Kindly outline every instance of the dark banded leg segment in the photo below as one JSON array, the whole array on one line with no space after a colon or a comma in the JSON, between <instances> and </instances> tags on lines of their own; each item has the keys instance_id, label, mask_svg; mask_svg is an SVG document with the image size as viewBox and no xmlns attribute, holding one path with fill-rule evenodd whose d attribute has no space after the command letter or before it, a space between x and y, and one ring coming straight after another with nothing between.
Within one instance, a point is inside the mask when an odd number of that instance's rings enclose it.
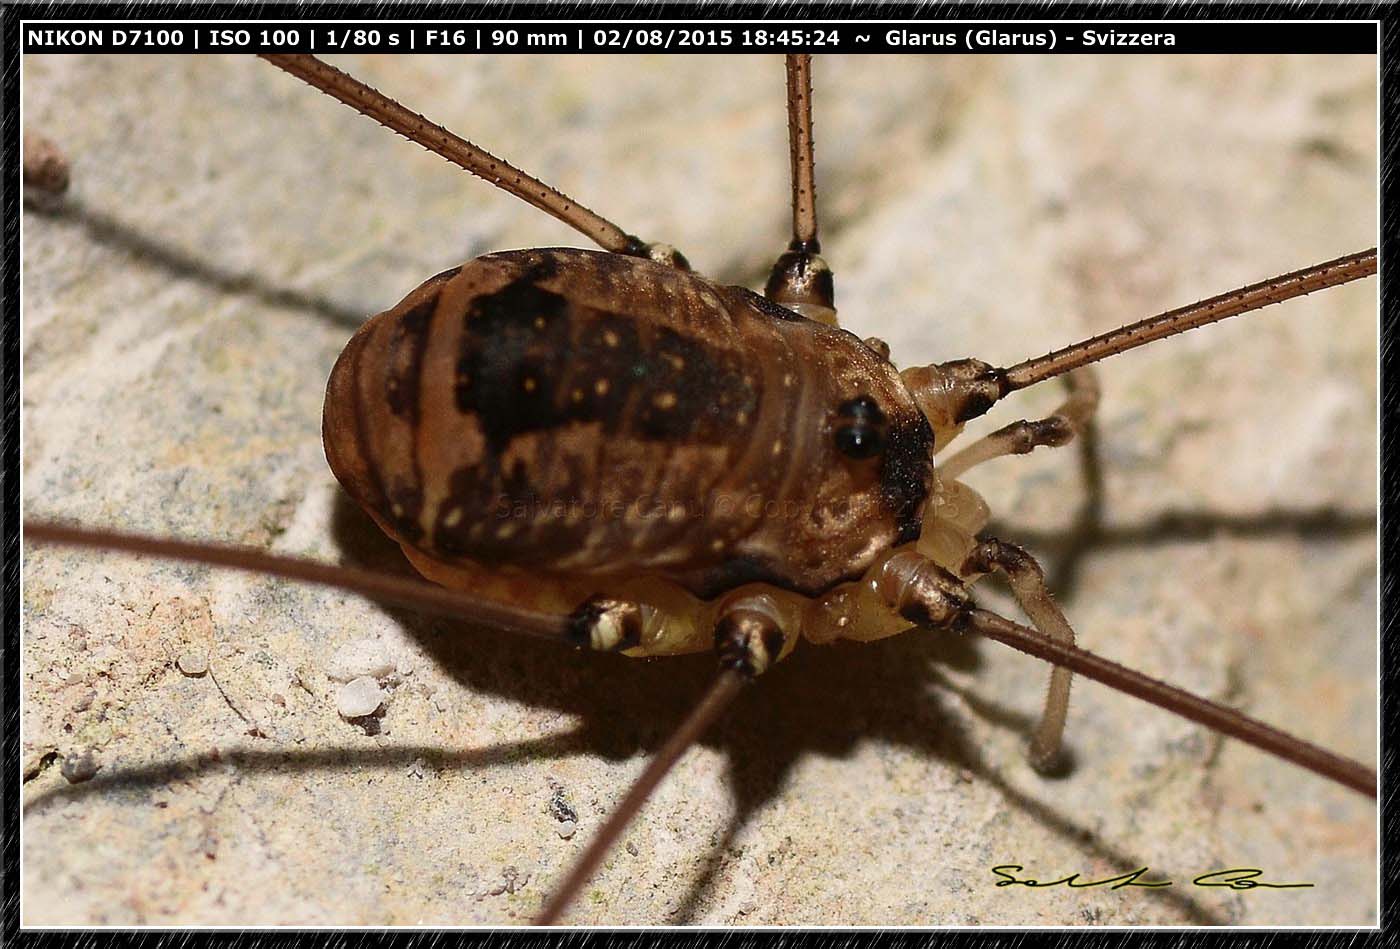
<instances>
[{"instance_id":1,"label":"dark banded leg segment","mask_svg":"<svg viewBox=\"0 0 1400 949\"><path fill-rule=\"evenodd\" d=\"M783 619L768 597L761 595L739 597L725 605L716 623L715 644L718 659L722 668L733 669L750 678L760 675L778 661L795 641L798 632L796 628L785 629Z\"/></svg>"},{"instance_id":2,"label":"dark banded leg segment","mask_svg":"<svg viewBox=\"0 0 1400 949\"><path fill-rule=\"evenodd\" d=\"M1075 647L1075 634L1047 589L1042 568L1022 547L988 538L980 543L969 556L962 571L965 575L998 571L1004 574L1019 604L1041 634L1064 646ZM1028 759L1037 772L1047 776L1062 772L1065 764L1061 753L1073 672L1062 666L1053 666L1051 672L1044 710L1027 749Z\"/></svg>"},{"instance_id":3,"label":"dark banded leg segment","mask_svg":"<svg viewBox=\"0 0 1400 949\"><path fill-rule=\"evenodd\" d=\"M720 671L712 686L650 762L609 817L562 882L549 897L535 922L539 925L555 925L638 812L681 756L730 705L745 685L768 668L797 635L797 630L783 630L781 618L766 596L739 596L722 607L714 629ZM613 629L629 627L636 605L594 597L575 612L578 628L573 637L606 642L614 636Z\"/></svg>"},{"instance_id":4,"label":"dark banded leg segment","mask_svg":"<svg viewBox=\"0 0 1400 949\"><path fill-rule=\"evenodd\" d=\"M974 467L994 458L1012 454L1025 454L1041 446L1059 447L1067 444L1086 430L1099 404L1100 390L1093 368L1085 366L1070 372L1065 378L1070 391L1068 397L1050 416L1036 420L1020 420L1003 427L968 446L938 466L940 475L947 479L954 479Z\"/></svg>"},{"instance_id":5,"label":"dark banded leg segment","mask_svg":"<svg viewBox=\"0 0 1400 949\"><path fill-rule=\"evenodd\" d=\"M625 650L640 645L643 626L641 611L636 603L596 595L585 601L568 618L568 641L576 647L608 652Z\"/></svg>"}]
</instances>

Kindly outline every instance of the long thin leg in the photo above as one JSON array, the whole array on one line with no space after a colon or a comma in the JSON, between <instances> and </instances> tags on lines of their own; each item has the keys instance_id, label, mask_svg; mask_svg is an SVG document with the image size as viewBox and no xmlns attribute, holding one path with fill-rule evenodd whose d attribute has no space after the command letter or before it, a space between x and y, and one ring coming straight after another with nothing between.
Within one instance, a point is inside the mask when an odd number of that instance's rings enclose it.
<instances>
[{"instance_id":1,"label":"long thin leg","mask_svg":"<svg viewBox=\"0 0 1400 949\"><path fill-rule=\"evenodd\" d=\"M1077 673L1291 762L1370 797L1376 798L1377 772L1360 763L1335 754L1225 706L1167 684L1074 646L1067 645L991 612L974 607L964 582L932 561L910 550L889 557L875 577L875 589L889 607L911 622L940 631L974 632Z\"/></svg>"},{"instance_id":2,"label":"long thin leg","mask_svg":"<svg viewBox=\"0 0 1400 949\"><path fill-rule=\"evenodd\" d=\"M1075 644L1075 634L1047 588L1042 568L1026 551L1018 546L990 538L981 542L968 557L962 572L966 574L1000 571L1005 575L1018 602L1038 631L1053 641L1072 648ZM1061 751L1072 680L1072 670L1062 666L1053 666L1042 716L1033 734L1027 750L1030 763L1041 774L1054 774L1062 765Z\"/></svg>"},{"instance_id":3,"label":"long thin leg","mask_svg":"<svg viewBox=\"0 0 1400 949\"><path fill-rule=\"evenodd\" d=\"M85 547L194 562L272 575L292 580L334 587L390 603L437 614L456 617L513 632L587 644L591 633L589 626L605 618L616 623L617 610L593 610L570 616L528 610L496 603L468 593L447 589L433 584L357 568L343 567L300 558L276 555L251 547L171 540L121 532L80 528L38 520L26 520L21 531L25 542Z\"/></svg>"},{"instance_id":4,"label":"long thin leg","mask_svg":"<svg viewBox=\"0 0 1400 949\"><path fill-rule=\"evenodd\" d=\"M773 266L765 288L765 296L805 317L831 325L837 325L832 274L829 267L820 255L814 170L814 148L812 113L811 58L809 54L793 54L786 57L786 79L792 190L793 236L788 248Z\"/></svg>"},{"instance_id":5,"label":"long thin leg","mask_svg":"<svg viewBox=\"0 0 1400 949\"><path fill-rule=\"evenodd\" d=\"M1015 391L1080 367L1146 344L1227 318L1375 274L1377 267L1376 248L1339 258L1266 280L1157 315L1034 359L1030 359L1002 371L1008 391Z\"/></svg>"},{"instance_id":6,"label":"long thin leg","mask_svg":"<svg viewBox=\"0 0 1400 949\"><path fill-rule=\"evenodd\" d=\"M965 359L903 370L901 375L921 409L937 426L956 426L980 416L1008 394L1146 344L1196 328L1314 292L1374 275L1377 269L1377 250L1373 248L1272 278L1145 319L1008 368L998 368L977 359Z\"/></svg>"},{"instance_id":7,"label":"long thin leg","mask_svg":"<svg viewBox=\"0 0 1400 949\"><path fill-rule=\"evenodd\" d=\"M715 642L721 670L713 685L649 763L543 907L535 922L539 925L554 925L595 871L613 845L681 756L719 717L746 684L776 661L795 630L785 630L764 597L739 597L724 607L716 623Z\"/></svg>"},{"instance_id":8,"label":"long thin leg","mask_svg":"<svg viewBox=\"0 0 1400 949\"><path fill-rule=\"evenodd\" d=\"M579 893L630 822L685 751L698 739L729 705L748 680L742 673L732 669L722 669L714 683L683 722L653 757L562 882L554 890L535 921L538 926L554 925Z\"/></svg>"},{"instance_id":9,"label":"long thin leg","mask_svg":"<svg viewBox=\"0 0 1400 949\"><path fill-rule=\"evenodd\" d=\"M793 242L818 251L818 228L815 198L814 165L814 148L812 130L812 96L809 54L799 54L786 56L787 88L787 102L792 173Z\"/></svg>"},{"instance_id":10,"label":"long thin leg","mask_svg":"<svg viewBox=\"0 0 1400 949\"><path fill-rule=\"evenodd\" d=\"M1101 392L1093 367L1085 366L1075 370L1065 377L1070 391L1065 401L1049 416L1036 420L1020 420L1003 427L972 444L938 465L941 477L955 479L970 469L991 459L1011 454L1025 454L1040 446L1060 447L1067 444L1084 433L1098 407Z\"/></svg>"},{"instance_id":11,"label":"long thin leg","mask_svg":"<svg viewBox=\"0 0 1400 949\"><path fill-rule=\"evenodd\" d=\"M1240 712L1172 686L1077 647L1067 647L989 611L974 609L967 614L965 628L1028 654L1070 669L1075 673L1097 681L1283 759L1374 799L1377 794L1377 776L1375 770L1298 738Z\"/></svg>"},{"instance_id":12,"label":"long thin leg","mask_svg":"<svg viewBox=\"0 0 1400 949\"><path fill-rule=\"evenodd\" d=\"M647 244L555 189L466 140L459 137L364 83L309 54L262 54L262 58L427 149L574 228L608 251L636 256L649 256Z\"/></svg>"}]
</instances>

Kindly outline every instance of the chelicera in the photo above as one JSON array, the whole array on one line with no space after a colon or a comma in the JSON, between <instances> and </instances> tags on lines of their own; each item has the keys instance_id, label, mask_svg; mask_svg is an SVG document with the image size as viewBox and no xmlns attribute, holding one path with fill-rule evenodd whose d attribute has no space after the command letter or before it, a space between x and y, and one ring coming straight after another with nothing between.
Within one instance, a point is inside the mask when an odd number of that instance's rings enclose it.
<instances>
[{"instance_id":1,"label":"chelicera","mask_svg":"<svg viewBox=\"0 0 1400 949\"><path fill-rule=\"evenodd\" d=\"M878 341L860 341L815 319L793 319L800 308L819 318L832 302L812 289L811 272L822 272L813 229L780 261L769 291L784 313L760 297L699 281L669 249L621 248L635 257L545 250L493 255L428 282L358 335L332 379L326 414L327 453L340 480L428 577L520 608L519 622L593 646L646 656L718 648L730 683L755 675L793 649L799 637L873 639L906 629L911 621L953 629L976 628L960 581L998 569L1010 574L1028 612L1053 637L1068 628L1040 587L1037 568L1016 547L976 538L986 511L954 481L958 473L991 456L1069 441L1090 416L1096 396L1091 376L1080 372L1065 408L1040 421L1014 426L934 469L930 458L1007 390L1010 372L968 361L895 373ZM536 483L544 463L513 465L506 452L533 432L552 440L564 426L637 427L657 437L663 464L679 444L709 444L726 436L777 458L813 458L823 476L806 485L796 505L780 491L756 491L760 505L724 504L750 548L738 554L715 511L701 511L714 535L697 545L690 498L665 497L625 532L637 537L643 524L682 539L685 557L666 547L640 550L639 560L618 566L622 531L606 541L608 557L586 558L587 534L559 535L557 526L582 499ZM808 349L784 368L781 348L772 343L778 364L760 386L744 376L753 347L698 346L686 337L627 348L627 334L663 321L589 304L616 294L620 283L629 305L713 293L706 312L743 313L750 322L742 342L791 331ZM435 498L379 449L420 429L424 401L449 394L458 418L488 450L440 468ZM455 357L437 395L407 392L424 375L413 360L429 358L431 317L442 312L485 322L500 314L502 328L446 348ZM763 422L763 398L784 391L789 374L796 389L820 391L808 406L777 400L793 417L769 418L774 438L756 438L748 428ZM1363 275L1375 258L1358 255L1294 278L1297 286L1318 287ZM515 597L495 566L548 569L549 554L558 558L555 589L533 574L529 591ZM1063 700L1054 699L1038 740L1037 761L1051 763L1063 722ZM683 374L705 359L699 378L734 398L711 413ZM680 374L653 388L628 381L627 368L669 366ZM558 365L559 347L561 322L573 352L595 350L599 359ZM925 511L933 497L967 517L930 520ZM724 456L712 465L719 473L752 470ZM1288 282L1270 281L1254 301L1287 292ZM542 536L521 538L520 511ZM565 513L539 515L563 493ZM484 459L491 476L460 474ZM620 350L635 358L609 365L608 354ZM459 446L468 434L428 441ZM353 365L371 351L381 365ZM497 504L513 516L491 518ZM792 100L803 100L802 79Z\"/></svg>"}]
</instances>

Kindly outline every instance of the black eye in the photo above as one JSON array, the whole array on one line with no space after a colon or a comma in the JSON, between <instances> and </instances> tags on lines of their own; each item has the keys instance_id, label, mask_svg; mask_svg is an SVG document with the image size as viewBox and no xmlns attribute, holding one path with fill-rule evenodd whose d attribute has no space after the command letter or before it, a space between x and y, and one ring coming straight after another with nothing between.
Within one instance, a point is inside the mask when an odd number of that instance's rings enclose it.
<instances>
[{"instance_id":1,"label":"black eye","mask_svg":"<svg viewBox=\"0 0 1400 949\"><path fill-rule=\"evenodd\" d=\"M835 444L839 451L852 459L868 459L883 451L886 420L885 415L874 400L867 396L859 396L840 405L836 412L837 417L834 428Z\"/></svg>"}]
</instances>

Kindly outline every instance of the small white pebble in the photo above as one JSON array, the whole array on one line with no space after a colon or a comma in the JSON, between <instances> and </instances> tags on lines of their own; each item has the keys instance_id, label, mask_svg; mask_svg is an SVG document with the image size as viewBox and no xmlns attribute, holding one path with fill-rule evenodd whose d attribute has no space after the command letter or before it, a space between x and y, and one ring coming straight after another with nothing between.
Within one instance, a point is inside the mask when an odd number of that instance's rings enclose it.
<instances>
[{"instance_id":1,"label":"small white pebble","mask_svg":"<svg viewBox=\"0 0 1400 949\"><path fill-rule=\"evenodd\" d=\"M382 704L386 696L375 680L366 675L344 684L337 692L336 701L337 709L342 718L351 719L373 714Z\"/></svg>"},{"instance_id":2,"label":"small white pebble","mask_svg":"<svg viewBox=\"0 0 1400 949\"><path fill-rule=\"evenodd\" d=\"M371 639L361 639L347 644L338 649L329 661L326 668L326 674L332 681L347 682L361 677L382 678L394 672L394 665L387 656L383 647L378 641Z\"/></svg>"},{"instance_id":3,"label":"small white pebble","mask_svg":"<svg viewBox=\"0 0 1400 949\"><path fill-rule=\"evenodd\" d=\"M396 666L396 670L399 676L406 677L412 674L414 670L413 662L409 657L400 658Z\"/></svg>"},{"instance_id":4,"label":"small white pebble","mask_svg":"<svg viewBox=\"0 0 1400 949\"><path fill-rule=\"evenodd\" d=\"M571 838L575 835L577 828L577 822L572 820L567 820L559 823L556 831L561 838L567 840Z\"/></svg>"},{"instance_id":5,"label":"small white pebble","mask_svg":"<svg viewBox=\"0 0 1400 949\"><path fill-rule=\"evenodd\" d=\"M176 661L177 666L184 675L195 677L204 675L208 669L207 653L203 650L190 648L180 654Z\"/></svg>"}]
</instances>

